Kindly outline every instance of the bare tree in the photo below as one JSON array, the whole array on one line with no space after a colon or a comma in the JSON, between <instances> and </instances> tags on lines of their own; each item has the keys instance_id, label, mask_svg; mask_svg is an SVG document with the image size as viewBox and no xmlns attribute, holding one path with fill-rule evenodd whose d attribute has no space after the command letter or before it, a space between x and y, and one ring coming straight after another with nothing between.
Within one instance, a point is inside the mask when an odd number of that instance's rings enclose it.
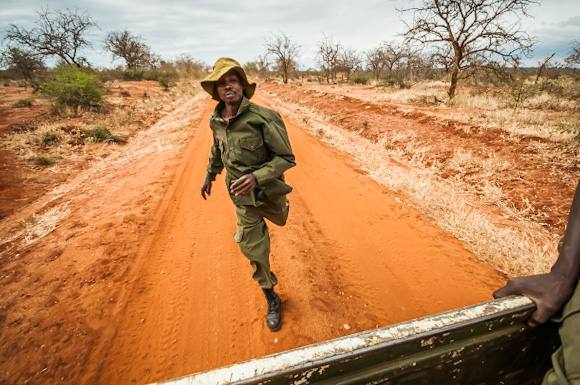
<instances>
[{"instance_id":1,"label":"bare tree","mask_svg":"<svg viewBox=\"0 0 580 385\"><path fill-rule=\"evenodd\" d=\"M367 68L372 71L376 80L378 81L382 72L384 68L384 57L385 55L382 44L380 46L364 52L366 59Z\"/></svg>"},{"instance_id":2,"label":"bare tree","mask_svg":"<svg viewBox=\"0 0 580 385\"><path fill-rule=\"evenodd\" d=\"M571 43L572 47L568 57L566 58L566 62L570 65L580 65L580 40L576 40Z\"/></svg>"},{"instance_id":3,"label":"bare tree","mask_svg":"<svg viewBox=\"0 0 580 385\"><path fill-rule=\"evenodd\" d=\"M417 50L416 48L408 44L404 44L399 42L393 41L392 42L384 41L382 47L383 47L385 67L392 71L397 68L403 68L408 67L408 63L413 60L415 54Z\"/></svg>"},{"instance_id":4,"label":"bare tree","mask_svg":"<svg viewBox=\"0 0 580 385\"><path fill-rule=\"evenodd\" d=\"M203 74L207 73L210 68L207 64L193 58L190 54L182 53L175 59L174 64L175 68L180 72L184 73L188 76L200 76Z\"/></svg>"},{"instance_id":5,"label":"bare tree","mask_svg":"<svg viewBox=\"0 0 580 385\"><path fill-rule=\"evenodd\" d=\"M403 45L399 46L400 50L398 51L399 59L397 62L398 67L405 70L406 74L408 80L413 81L415 73L424 68L428 66L427 60L422 56L421 48L416 46L408 45ZM400 80L400 85L403 85Z\"/></svg>"},{"instance_id":6,"label":"bare tree","mask_svg":"<svg viewBox=\"0 0 580 385\"><path fill-rule=\"evenodd\" d=\"M258 56L255 60L245 63L243 67L246 72L254 74L259 76L264 79L268 79L268 77L270 70L270 63L267 54L263 54Z\"/></svg>"},{"instance_id":7,"label":"bare tree","mask_svg":"<svg viewBox=\"0 0 580 385\"><path fill-rule=\"evenodd\" d=\"M262 55L259 55L257 59L256 60L256 64L259 76L263 78L267 79L270 72L270 66L271 64L266 53Z\"/></svg>"},{"instance_id":8,"label":"bare tree","mask_svg":"<svg viewBox=\"0 0 580 385\"><path fill-rule=\"evenodd\" d=\"M401 12L413 12L413 21L407 24L408 30L404 35L408 41L414 41L433 45L440 50L440 55L448 51L452 54L451 82L448 92L450 98L454 98L459 77L469 68L480 68L488 64L492 65L500 61L518 64L520 53L528 55L534 43L533 39L524 31L520 29L520 16L529 16L528 7L532 4L537 4L536 0L424 0L420 6L399 10ZM452 48L446 50L445 46Z\"/></svg>"},{"instance_id":9,"label":"bare tree","mask_svg":"<svg viewBox=\"0 0 580 385\"><path fill-rule=\"evenodd\" d=\"M104 49L112 53L113 57L119 57L125 60L127 69L132 70L156 66L156 62L159 61L156 55L152 54L150 47L145 43L143 42L141 37L134 35L126 30L121 31L113 31L108 33L104 41Z\"/></svg>"},{"instance_id":10,"label":"bare tree","mask_svg":"<svg viewBox=\"0 0 580 385\"><path fill-rule=\"evenodd\" d=\"M10 69L14 69L21 73L25 80L32 82L34 74L37 71L45 68L44 64L41 58L31 52L17 48L9 47L1 52L0 53L0 65Z\"/></svg>"},{"instance_id":11,"label":"bare tree","mask_svg":"<svg viewBox=\"0 0 580 385\"><path fill-rule=\"evenodd\" d=\"M336 79L336 75L337 69L339 62L339 55L342 50L342 47L340 43L334 43L332 37L328 37L324 35L322 40L318 43L318 53L317 51L316 59L326 77L327 83L330 83L330 81Z\"/></svg>"},{"instance_id":12,"label":"bare tree","mask_svg":"<svg viewBox=\"0 0 580 385\"><path fill-rule=\"evenodd\" d=\"M12 23L6 32L5 39L15 44L20 47L39 55L48 57L55 56L61 59L65 63L79 67L86 63L86 59L78 57L80 50L86 47L91 47L91 43L85 38L85 34L92 28L97 26L86 13L81 13L77 10L72 11L68 9L65 11L52 11L47 8L37 12L39 17L35 24L36 26L30 30L22 29Z\"/></svg>"},{"instance_id":13,"label":"bare tree","mask_svg":"<svg viewBox=\"0 0 580 385\"><path fill-rule=\"evenodd\" d=\"M265 46L268 54L274 55L276 59L276 66L281 71L284 83L287 84L290 71L296 67L296 61L300 53L300 46L291 40L288 36L281 32L279 35L272 33L272 37L265 39Z\"/></svg>"},{"instance_id":14,"label":"bare tree","mask_svg":"<svg viewBox=\"0 0 580 385\"><path fill-rule=\"evenodd\" d=\"M339 61L338 69L346 75L346 79L349 80L350 78L350 74L362 66L362 60L356 50L351 48L343 48L339 53L338 63Z\"/></svg>"},{"instance_id":15,"label":"bare tree","mask_svg":"<svg viewBox=\"0 0 580 385\"><path fill-rule=\"evenodd\" d=\"M445 47L439 47L431 52L430 60L434 67L441 68L445 69L446 74L450 72L453 66L453 49L450 45Z\"/></svg>"}]
</instances>

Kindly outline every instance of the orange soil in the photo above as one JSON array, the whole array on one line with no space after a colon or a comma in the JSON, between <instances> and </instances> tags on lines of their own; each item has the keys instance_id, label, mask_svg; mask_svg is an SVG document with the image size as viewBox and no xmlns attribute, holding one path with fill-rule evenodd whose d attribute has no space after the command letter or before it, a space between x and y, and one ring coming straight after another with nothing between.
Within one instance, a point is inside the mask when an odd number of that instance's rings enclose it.
<instances>
[{"instance_id":1,"label":"orange soil","mask_svg":"<svg viewBox=\"0 0 580 385\"><path fill-rule=\"evenodd\" d=\"M272 266L281 281L278 290L282 299L283 327L273 334L265 326L265 299L251 277L251 268L234 243L235 213L221 177L215 183L209 201L202 200L199 189L208 157L211 135L207 122L215 103L191 99L178 102L174 111L155 124L159 125L179 119L191 125L188 145L104 169L90 168L66 181L75 188L69 194L51 201L48 193L17 209L0 224L0 234L47 205L66 204L71 213L56 230L28 247L4 246L1 251L0 283L2 288L0 322L0 383L141 384L168 379L492 299L491 292L503 284L506 278L467 252L459 241L427 222L412 209L401 204L401 198L364 175L350 157L316 140L302 128L286 121L298 165L287 173L288 183L292 185L290 219L283 229L272 225ZM265 93L257 92L256 102L268 105ZM201 113L193 112L200 103L204 105Z\"/></svg>"}]
</instances>

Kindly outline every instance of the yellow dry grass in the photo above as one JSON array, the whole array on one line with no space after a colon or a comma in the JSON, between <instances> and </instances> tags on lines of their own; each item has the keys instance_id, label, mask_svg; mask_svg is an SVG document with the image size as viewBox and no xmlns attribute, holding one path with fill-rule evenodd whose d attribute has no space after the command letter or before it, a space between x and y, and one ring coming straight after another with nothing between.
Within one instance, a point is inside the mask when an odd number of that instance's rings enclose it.
<instances>
[{"instance_id":1,"label":"yellow dry grass","mask_svg":"<svg viewBox=\"0 0 580 385\"><path fill-rule=\"evenodd\" d=\"M509 97L503 92L489 92L481 94L473 93L460 93L450 100L446 94L449 83L438 81L428 81L413 84L410 88L402 89L395 87L377 87L371 88L364 86L349 85L349 95L371 102L387 102L395 104L429 106L433 110L423 111L427 114L466 123L471 123L485 129L500 128L508 132L520 135L530 135L559 140L567 140L573 137L573 133L566 131L575 130L579 122L578 112L580 108L580 101L556 97L544 91L525 100L519 108L511 108ZM446 112L451 106L456 112L451 116ZM337 87L335 91L345 92L345 87Z\"/></svg>"},{"instance_id":2,"label":"yellow dry grass","mask_svg":"<svg viewBox=\"0 0 580 385\"><path fill-rule=\"evenodd\" d=\"M424 159L428 146L415 143L412 133L400 133L408 139L408 144L403 148L395 148L391 145L397 138L381 138L375 143L363 140L357 135L330 124L325 116L302 105L295 104L272 95L274 107L296 123L309 129L318 138L353 156L374 180L397 192L403 192L408 198L404 204L412 206L435 224L464 242L467 248L484 261L510 276L534 274L548 271L555 260L555 246L558 236L549 233L527 219L526 212L517 209L503 198L501 189L490 181L476 188L457 179L443 179L438 176L443 165L435 164L428 166ZM482 169L491 176L495 173L510 167L508 163L493 157L481 160L468 151L457 149L450 165L457 168L474 167ZM503 215L491 214L484 205L496 207Z\"/></svg>"},{"instance_id":3,"label":"yellow dry grass","mask_svg":"<svg viewBox=\"0 0 580 385\"><path fill-rule=\"evenodd\" d=\"M88 165L88 169L83 171L80 178L72 178L57 186L47 194L49 198L40 210L16 227L12 226L9 234L0 239L0 246L15 241L24 246L30 245L56 229L61 221L69 216L68 202L53 206L54 201L66 199L68 194L91 182L95 173L101 172L112 166L127 164L152 153L161 153L186 143L189 132L191 113L178 113L185 109L201 115L199 100L205 97L198 87L187 84L182 84L168 92L159 93L149 99L144 99L127 108L118 107L105 114L87 113L74 122L74 129L62 130L62 127L72 127L68 117L64 116L49 123L44 123L32 128L13 133L3 141L3 147L15 153L17 157L29 160L39 156L50 157L58 162L47 168L52 173L71 173L71 160ZM115 134L130 136L130 140L122 146L114 143L92 143L87 140L84 144L78 141L80 131L94 126L95 122L110 127ZM134 126L134 117L147 118L154 115L160 119L150 126ZM162 119L163 115L173 113L174 119Z\"/></svg>"}]
</instances>

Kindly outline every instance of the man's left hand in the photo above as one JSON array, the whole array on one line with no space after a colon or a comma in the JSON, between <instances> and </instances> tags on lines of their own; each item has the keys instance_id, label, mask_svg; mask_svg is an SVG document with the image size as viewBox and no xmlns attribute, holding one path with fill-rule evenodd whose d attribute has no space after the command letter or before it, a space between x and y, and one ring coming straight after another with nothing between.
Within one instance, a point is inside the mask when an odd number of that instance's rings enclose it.
<instances>
[{"instance_id":1,"label":"man's left hand","mask_svg":"<svg viewBox=\"0 0 580 385\"><path fill-rule=\"evenodd\" d=\"M254 178L252 174L247 174L236 180L232 180L230 187L231 193L237 196L243 196L247 194L254 189L257 185L256 179Z\"/></svg>"},{"instance_id":2,"label":"man's left hand","mask_svg":"<svg viewBox=\"0 0 580 385\"><path fill-rule=\"evenodd\" d=\"M493 294L494 298L501 298L511 295L520 294L528 297L536 303L537 308L528 321L528 326L533 327L545 323L562 308L572 295L574 290L574 285L571 285L564 275L552 272L549 273L524 277L518 277L510 279L505 286L497 290Z\"/></svg>"}]
</instances>

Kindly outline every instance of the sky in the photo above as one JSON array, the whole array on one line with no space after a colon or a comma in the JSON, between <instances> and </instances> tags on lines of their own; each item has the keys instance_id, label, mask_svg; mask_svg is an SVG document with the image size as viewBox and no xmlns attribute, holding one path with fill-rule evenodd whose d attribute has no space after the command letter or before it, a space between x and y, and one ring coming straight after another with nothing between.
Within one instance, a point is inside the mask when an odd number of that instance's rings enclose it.
<instances>
[{"instance_id":1,"label":"sky","mask_svg":"<svg viewBox=\"0 0 580 385\"><path fill-rule=\"evenodd\" d=\"M38 18L37 12L48 7L52 10L76 10L87 13L98 26L86 35L94 47L81 53L93 66L111 68L124 63L103 50L102 43L108 32L126 30L139 36L164 60L173 60L181 54L187 54L212 66L218 58L225 56L233 58L242 64L254 60L265 53L264 40L282 32L302 47L298 61L302 69L317 67L315 58L318 44L326 36L348 48L355 48L359 53L379 46L381 42L399 39L405 28L401 13L396 8L407 8L414 0L236 0L52 0L0 0L0 36L12 24L30 30ZM535 66L552 53L557 52L551 62L562 61L569 54L571 41L580 40L580 0L539 0L539 4L530 5L529 11L533 18L522 19L522 28L537 40L532 58L526 60L525 64ZM1 41L0 46L5 47L7 41Z\"/></svg>"}]
</instances>

